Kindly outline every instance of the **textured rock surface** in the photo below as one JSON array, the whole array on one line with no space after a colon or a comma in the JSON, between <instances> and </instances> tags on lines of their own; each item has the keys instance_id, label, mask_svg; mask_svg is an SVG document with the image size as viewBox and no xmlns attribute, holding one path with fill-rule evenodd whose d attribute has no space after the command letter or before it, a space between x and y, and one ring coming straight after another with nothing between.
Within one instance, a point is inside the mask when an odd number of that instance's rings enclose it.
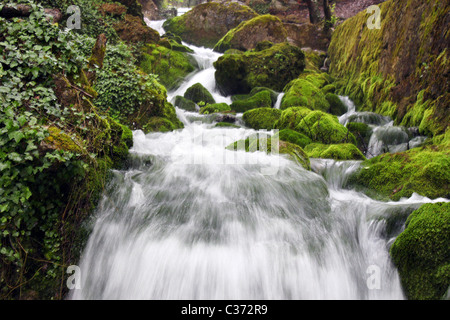
<instances>
[{"instance_id":1,"label":"textured rock surface","mask_svg":"<svg viewBox=\"0 0 450 320\"><path fill-rule=\"evenodd\" d=\"M448 43L450 35L448 28L450 21L448 2L435 0L426 1L416 0L390 0L381 4L381 29L368 29L367 22L370 15L364 11L347 20L335 30L329 49L329 54L331 61L330 70L333 76L345 79L341 84L340 93L350 96L358 104L368 110L391 116L397 124L419 127L420 133L436 135L445 132L448 125L450 113L450 84L449 77L450 71Z\"/></svg>"},{"instance_id":2,"label":"textured rock surface","mask_svg":"<svg viewBox=\"0 0 450 320\"><path fill-rule=\"evenodd\" d=\"M203 46L213 48L216 43L230 30L238 26L243 21L254 18L258 14L248 7L234 2L228 2L220 3L213 2L200 4L181 16L176 17L168 20L164 23L164 29L168 32L178 35L186 42L199 46Z\"/></svg>"},{"instance_id":3,"label":"textured rock surface","mask_svg":"<svg viewBox=\"0 0 450 320\"><path fill-rule=\"evenodd\" d=\"M287 32L279 18L271 15L262 15L241 23L239 26L231 30L215 45L214 50L222 53L229 49L236 49L244 51L254 49L259 42L264 41L269 41L275 43L285 42L287 39Z\"/></svg>"}]
</instances>

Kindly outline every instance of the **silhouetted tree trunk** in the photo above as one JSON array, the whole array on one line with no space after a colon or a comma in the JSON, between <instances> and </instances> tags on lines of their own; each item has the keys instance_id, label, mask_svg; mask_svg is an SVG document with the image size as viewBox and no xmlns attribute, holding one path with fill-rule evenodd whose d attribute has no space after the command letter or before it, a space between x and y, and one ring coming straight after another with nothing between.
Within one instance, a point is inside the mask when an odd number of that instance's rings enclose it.
<instances>
[{"instance_id":1,"label":"silhouetted tree trunk","mask_svg":"<svg viewBox=\"0 0 450 320\"><path fill-rule=\"evenodd\" d=\"M323 0L323 7L325 19L326 21L330 21L332 16L331 11L329 4L329 0Z\"/></svg>"},{"instance_id":2,"label":"silhouetted tree trunk","mask_svg":"<svg viewBox=\"0 0 450 320\"><path fill-rule=\"evenodd\" d=\"M310 22L314 24L320 22L320 17L319 0L303 0L307 5L309 12Z\"/></svg>"}]
</instances>

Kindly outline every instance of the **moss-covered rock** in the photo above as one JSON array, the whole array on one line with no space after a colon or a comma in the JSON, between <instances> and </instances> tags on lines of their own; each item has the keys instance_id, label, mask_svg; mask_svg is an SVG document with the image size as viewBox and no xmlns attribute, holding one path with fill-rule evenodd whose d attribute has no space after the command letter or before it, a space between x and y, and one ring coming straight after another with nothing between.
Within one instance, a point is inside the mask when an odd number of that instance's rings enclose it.
<instances>
[{"instance_id":1,"label":"moss-covered rock","mask_svg":"<svg viewBox=\"0 0 450 320\"><path fill-rule=\"evenodd\" d=\"M392 259L398 270L402 284L408 298L415 300L436 300L444 298L450 285L450 203L437 203L435 204L425 204L411 214L406 221L406 228L397 238L391 247L390 252Z\"/></svg>"},{"instance_id":2,"label":"moss-covered rock","mask_svg":"<svg viewBox=\"0 0 450 320\"><path fill-rule=\"evenodd\" d=\"M283 25L282 21L277 17L269 14L267 15L258 16L243 22L236 27L227 32L227 34L221 39L220 39L214 47L214 50L222 53L229 49L237 49L243 51L247 51L255 48L257 44L263 41L269 41L272 43L279 43L287 41L287 32ZM260 47L258 51L262 51Z\"/></svg>"},{"instance_id":3,"label":"moss-covered rock","mask_svg":"<svg viewBox=\"0 0 450 320\"><path fill-rule=\"evenodd\" d=\"M183 97L184 96L176 96L175 99L174 104L175 106L185 110L188 111L196 111L196 104L192 101Z\"/></svg>"},{"instance_id":4,"label":"moss-covered rock","mask_svg":"<svg viewBox=\"0 0 450 320\"><path fill-rule=\"evenodd\" d=\"M200 46L212 48L228 31L238 26L243 21L256 17L257 13L247 6L234 2L210 2L201 4L196 6L186 13L180 16L169 19L165 22L163 26L165 30L181 37L185 42Z\"/></svg>"},{"instance_id":5,"label":"moss-covered rock","mask_svg":"<svg viewBox=\"0 0 450 320\"><path fill-rule=\"evenodd\" d=\"M303 53L304 52L305 56L305 60L306 64L305 69L311 70L316 72L320 72L320 69L324 66L324 62L326 57L326 52L324 51L318 50L314 50L310 48L302 48Z\"/></svg>"},{"instance_id":6,"label":"moss-covered rock","mask_svg":"<svg viewBox=\"0 0 450 320\"><path fill-rule=\"evenodd\" d=\"M265 135L263 138L262 135L255 135L243 140L235 141L225 148L234 151L240 150L244 150L248 152L265 151L263 152L272 153L272 144L274 142L278 142L278 154L287 156L291 160L295 162L300 165L307 170L311 170L309 158L306 154L301 147L295 144L284 141L279 140L278 137L270 137L269 135Z\"/></svg>"},{"instance_id":7,"label":"moss-covered rock","mask_svg":"<svg viewBox=\"0 0 450 320\"><path fill-rule=\"evenodd\" d=\"M226 112L231 111L231 109L229 105L225 103L212 103L214 104L209 104L205 106L200 108L199 113L202 114L209 114L213 113Z\"/></svg>"},{"instance_id":8,"label":"moss-covered rock","mask_svg":"<svg viewBox=\"0 0 450 320\"><path fill-rule=\"evenodd\" d=\"M372 128L368 125L364 123L354 122L348 122L346 125L347 129L355 136L356 140L356 144L359 150L361 150L365 155L368 150L368 147L370 139L372 132Z\"/></svg>"},{"instance_id":9,"label":"moss-covered rock","mask_svg":"<svg viewBox=\"0 0 450 320\"><path fill-rule=\"evenodd\" d=\"M237 101L232 102L230 108L236 112L244 112L252 109L259 108L271 108L272 104L272 101L270 92L266 90L263 90L245 99L235 100Z\"/></svg>"},{"instance_id":10,"label":"moss-covered rock","mask_svg":"<svg viewBox=\"0 0 450 320\"><path fill-rule=\"evenodd\" d=\"M305 65L303 52L298 48L286 43L280 43L261 51L249 51L242 54L230 54L221 56L213 65L216 69L215 76L216 82L219 89L224 95L245 94L255 87L267 87L276 91L281 92L285 85L292 80L298 77L303 70Z\"/></svg>"},{"instance_id":11,"label":"moss-covered rock","mask_svg":"<svg viewBox=\"0 0 450 320\"><path fill-rule=\"evenodd\" d=\"M269 130L273 128L274 124L279 118L281 114L280 110L268 107L260 108L254 109L244 112L243 119L246 125L256 130L263 129Z\"/></svg>"},{"instance_id":12,"label":"moss-covered rock","mask_svg":"<svg viewBox=\"0 0 450 320\"><path fill-rule=\"evenodd\" d=\"M280 129L291 129L301 133L309 137L312 141L327 144L356 143L356 140L352 133L345 127L339 123L337 117L321 111L312 111L304 107L294 107L283 110L279 120L275 123L274 128Z\"/></svg>"},{"instance_id":13,"label":"moss-covered rock","mask_svg":"<svg viewBox=\"0 0 450 320\"><path fill-rule=\"evenodd\" d=\"M139 65L143 71L149 74L157 74L161 83L169 90L175 87L190 73L195 70L196 64L193 58L186 53L172 50L164 46L153 44L147 44L142 47L139 59Z\"/></svg>"},{"instance_id":14,"label":"moss-covered rock","mask_svg":"<svg viewBox=\"0 0 450 320\"><path fill-rule=\"evenodd\" d=\"M419 127L421 133L437 135L446 131L450 114L450 83L447 78L450 71L448 43L449 37L446 27L448 20L448 7L445 2L437 0L426 1L416 0L389 0L379 4L381 11L381 29L369 29L367 22L370 15L364 10L338 26L333 34L328 53L331 61L330 71L333 76L344 79L337 93L348 96L363 109L389 116L394 119L395 123L410 127Z\"/></svg>"},{"instance_id":15,"label":"moss-covered rock","mask_svg":"<svg viewBox=\"0 0 450 320\"><path fill-rule=\"evenodd\" d=\"M318 110L327 111L330 109L330 105L325 96L318 86L317 86L312 82L306 79L300 78L292 81L284 88L285 94L282 99L280 109L286 109L292 107L299 107L301 106L306 107L312 110Z\"/></svg>"},{"instance_id":16,"label":"moss-covered rock","mask_svg":"<svg viewBox=\"0 0 450 320\"><path fill-rule=\"evenodd\" d=\"M188 99L196 103L197 104L201 104L202 102L205 104L214 104L216 103L213 97L209 91L201 84L200 83L196 83L187 89L184 95L184 98Z\"/></svg>"},{"instance_id":17,"label":"moss-covered rock","mask_svg":"<svg viewBox=\"0 0 450 320\"><path fill-rule=\"evenodd\" d=\"M385 199L389 198L394 200L398 200L402 197L410 197L414 192L430 198L446 197L450 197L449 189L450 173L450 163L449 150L447 146L441 144L421 147L412 149L404 152L392 154L384 154L370 159L363 162L361 169L354 174L349 180L349 185L362 190L375 197Z\"/></svg>"},{"instance_id":18,"label":"moss-covered rock","mask_svg":"<svg viewBox=\"0 0 450 320\"><path fill-rule=\"evenodd\" d=\"M280 140L295 144L303 148L303 149L308 145L312 143L312 141L309 137L305 135L290 129L282 129L284 130L280 130L277 134Z\"/></svg>"},{"instance_id":19,"label":"moss-covered rock","mask_svg":"<svg viewBox=\"0 0 450 320\"><path fill-rule=\"evenodd\" d=\"M324 96L328 102L330 106L328 113L338 116L342 115L347 112L347 108L345 104L341 101L337 95L333 93L328 93Z\"/></svg>"},{"instance_id":20,"label":"moss-covered rock","mask_svg":"<svg viewBox=\"0 0 450 320\"><path fill-rule=\"evenodd\" d=\"M306 146L304 150L310 158L315 158L332 159L340 161L345 160L365 160L365 157L357 147L353 144L348 143L344 144L335 144L329 145L317 143L313 143Z\"/></svg>"}]
</instances>

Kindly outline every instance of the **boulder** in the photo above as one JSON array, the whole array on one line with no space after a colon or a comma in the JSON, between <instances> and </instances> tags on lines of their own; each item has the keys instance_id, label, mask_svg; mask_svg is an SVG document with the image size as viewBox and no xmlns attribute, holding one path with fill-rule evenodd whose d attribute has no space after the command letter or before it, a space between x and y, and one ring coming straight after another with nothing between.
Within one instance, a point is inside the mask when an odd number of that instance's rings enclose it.
<instances>
[{"instance_id":1,"label":"boulder","mask_svg":"<svg viewBox=\"0 0 450 320\"><path fill-rule=\"evenodd\" d=\"M313 143L307 145L304 150L310 158L314 158L333 159L338 161L349 160L365 160L365 156L361 152L355 145L350 143L340 144L332 144L330 145L318 143Z\"/></svg>"},{"instance_id":2,"label":"boulder","mask_svg":"<svg viewBox=\"0 0 450 320\"><path fill-rule=\"evenodd\" d=\"M245 111L257 108L271 108L272 102L271 98L270 93L269 91L264 90L253 95L246 99L243 99L235 101L231 104L231 109L237 112L245 112Z\"/></svg>"},{"instance_id":3,"label":"boulder","mask_svg":"<svg viewBox=\"0 0 450 320\"><path fill-rule=\"evenodd\" d=\"M201 84L200 83L196 83L187 89L184 95L184 98L188 99L198 104L204 103L205 104L214 104L216 103L210 92Z\"/></svg>"},{"instance_id":4,"label":"boulder","mask_svg":"<svg viewBox=\"0 0 450 320\"><path fill-rule=\"evenodd\" d=\"M207 114L224 112L231 111L230 107L228 104L224 103L212 103L214 104L209 104L205 106L200 108L199 113L202 114Z\"/></svg>"},{"instance_id":5,"label":"boulder","mask_svg":"<svg viewBox=\"0 0 450 320\"><path fill-rule=\"evenodd\" d=\"M298 77L305 67L304 55L300 48L292 46L287 43L280 43L261 51L256 52L250 51L240 54L229 54L221 56L213 65L216 69L215 76L217 87L224 95L242 94L249 93L253 87L267 87L276 91L280 92L288 82Z\"/></svg>"},{"instance_id":6,"label":"boulder","mask_svg":"<svg viewBox=\"0 0 450 320\"><path fill-rule=\"evenodd\" d=\"M196 64L195 60L191 56L186 53L173 50L162 45L156 44L146 44L140 48L139 65L143 71L149 74L157 74L161 83L169 90L176 86L190 73L195 70Z\"/></svg>"},{"instance_id":7,"label":"boulder","mask_svg":"<svg viewBox=\"0 0 450 320\"><path fill-rule=\"evenodd\" d=\"M174 104L175 106L185 110L188 111L196 111L196 104L192 101L187 99L182 96L176 96L175 99Z\"/></svg>"},{"instance_id":8,"label":"boulder","mask_svg":"<svg viewBox=\"0 0 450 320\"><path fill-rule=\"evenodd\" d=\"M124 41L128 43L155 43L159 41L160 37L159 33L146 25L140 17L126 14L124 18L118 22L113 25L114 28L120 38Z\"/></svg>"},{"instance_id":9,"label":"boulder","mask_svg":"<svg viewBox=\"0 0 450 320\"><path fill-rule=\"evenodd\" d=\"M235 28L231 30L215 45L214 50L222 53L229 49L235 49L243 51L247 51L255 48L257 44L263 41L267 43L266 41L270 41L270 43L279 43L287 41L287 32L283 25L282 21L278 17L270 15L262 15L241 23Z\"/></svg>"},{"instance_id":10,"label":"boulder","mask_svg":"<svg viewBox=\"0 0 450 320\"><path fill-rule=\"evenodd\" d=\"M304 107L293 107L283 110L279 119L275 124L273 128L280 129L292 129L309 137L314 142L319 142L325 144L356 143L356 140L352 133L345 127L339 123L337 117L321 111L312 111Z\"/></svg>"},{"instance_id":11,"label":"boulder","mask_svg":"<svg viewBox=\"0 0 450 320\"><path fill-rule=\"evenodd\" d=\"M243 120L247 126L256 130L264 129L269 130L273 129L274 124L279 118L281 114L281 110L266 107L264 108L258 108L247 111L243 114Z\"/></svg>"},{"instance_id":12,"label":"boulder","mask_svg":"<svg viewBox=\"0 0 450 320\"><path fill-rule=\"evenodd\" d=\"M198 5L183 15L169 19L165 22L163 26L165 30L181 37L185 42L199 46L213 48L216 43L230 30L236 27L242 22L248 20L257 16L257 13L247 6L234 2L209 2Z\"/></svg>"}]
</instances>

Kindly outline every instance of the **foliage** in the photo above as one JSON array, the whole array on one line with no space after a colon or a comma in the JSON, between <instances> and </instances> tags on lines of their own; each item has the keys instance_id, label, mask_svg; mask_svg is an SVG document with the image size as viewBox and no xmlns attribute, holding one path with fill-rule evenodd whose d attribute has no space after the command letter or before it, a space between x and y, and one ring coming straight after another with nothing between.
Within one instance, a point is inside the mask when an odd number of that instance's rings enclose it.
<instances>
[{"instance_id":1,"label":"foliage","mask_svg":"<svg viewBox=\"0 0 450 320\"><path fill-rule=\"evenodd\" d=\"M123 42L116 45L109 45L106 51L103 69L98 71L97 80L95 87L99 97L95 100L95 104L103 110L108 112L115 118L127 123L127 118L134 113L137 108L144 103L151 97L148 91L157 85L157 76L152 74L146 74L138 72L135 66L136 60L128 47Z\"/></svg>"},{"instance_id":2,"label":"foliage","mask_svg":"<svg viewBox=\"0 0 450 320\"><path fill-rule=\"evenodd\" d=\"M89 98L96 95L86 76L93 71L88 69L88 58L95 40L71 31L63 31L48 22L41 6L26 0L20 2L31 6L31 15L26 18L0 19L0 251L0 296L4 298L44 298L62 297L64 273L66 265L77 256L75 238L80 231L79 224L92 208L104 185L109 168L125 158L132 142L129 130L106 116L98 113Z\"/></svg>"}]
</instances>

